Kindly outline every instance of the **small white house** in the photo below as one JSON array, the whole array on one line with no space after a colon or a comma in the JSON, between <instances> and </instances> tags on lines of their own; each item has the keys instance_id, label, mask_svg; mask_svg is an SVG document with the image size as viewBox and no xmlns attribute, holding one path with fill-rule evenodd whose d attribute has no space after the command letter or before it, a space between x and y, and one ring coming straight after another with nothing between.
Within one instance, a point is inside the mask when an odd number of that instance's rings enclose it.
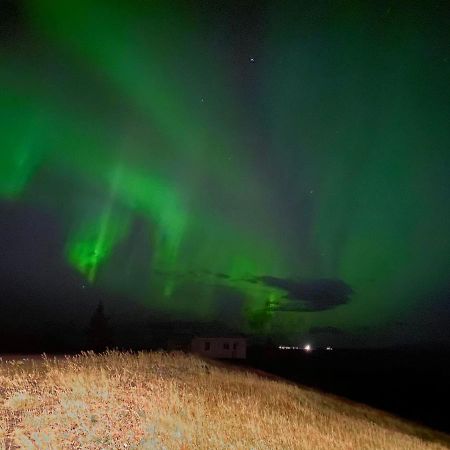
<instances>
[{"instance_id":1,"label":"small white house","mask_svg":"<svg viewBox=\"0 0 450 450\"><path fill-rule=\"evenodd\" d=\"M194 337L191 342L191 351L194 353L211 358L238 359L246 359L247 341L245 337L237 336L235 337Z\"/></svg>"}]
</instances>

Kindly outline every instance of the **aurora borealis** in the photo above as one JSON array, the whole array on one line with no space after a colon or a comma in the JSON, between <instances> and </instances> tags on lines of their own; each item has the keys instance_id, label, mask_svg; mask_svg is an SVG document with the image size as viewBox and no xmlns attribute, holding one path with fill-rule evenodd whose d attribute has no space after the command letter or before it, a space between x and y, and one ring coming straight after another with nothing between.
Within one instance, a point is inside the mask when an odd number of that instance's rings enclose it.
<instances>
[{"instance_id":1,"label":"aurora borealis","mask_svg":"<svg viewBox=\"0 0 450 450\"><path fill-rule=\"evenodd\" d=\"M337 331L373 343L383 336L387 342L450 338L442 322L449 318L450 214L450 20L445 1L402 2L382 1L216 2L192 1L32 0L2 3L0 37L0 201L50 211L62 233L61 260L80 275L86 284L112 294L136 300L148 308L195 320L224 320L244 331L297 336L314 330Z\"/></svg>"}]
</instances>

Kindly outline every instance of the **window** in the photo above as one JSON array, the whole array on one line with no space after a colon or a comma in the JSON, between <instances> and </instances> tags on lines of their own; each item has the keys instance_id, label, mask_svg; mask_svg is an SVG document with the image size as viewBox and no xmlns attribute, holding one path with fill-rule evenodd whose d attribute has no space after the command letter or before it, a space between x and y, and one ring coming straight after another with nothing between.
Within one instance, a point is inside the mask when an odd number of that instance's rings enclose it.
<instances>
[{"instance_id":1,"label":"window","mask_svg":"<svg viewBox=\"0 0 450 450\"><path fill-rule=\"evenodd\" d=\"M223 348L226 350L229 350L230 346L228 342L226 342L223 344Z\"/></svg>"},{"instance_id":2,"label":"window","mask_svg":"<svg viewBox=\"0 0 450 450\"><path fill-rule=\"evenodd\" d=\"M205 351L209 351L210 349L210 343L209 341L205 341L204 344L204 349Z\"/></svg>"},{"instance_id":3,"label":"window","mask_svg":"<svg viewBox=\"0 0 450 450\"><path fill-rule=\"evenodd\" d=\"M239 343L235 342L233 344L233 350L236 350L238 348L238 344Z\"/></svg>"}]
</instances>

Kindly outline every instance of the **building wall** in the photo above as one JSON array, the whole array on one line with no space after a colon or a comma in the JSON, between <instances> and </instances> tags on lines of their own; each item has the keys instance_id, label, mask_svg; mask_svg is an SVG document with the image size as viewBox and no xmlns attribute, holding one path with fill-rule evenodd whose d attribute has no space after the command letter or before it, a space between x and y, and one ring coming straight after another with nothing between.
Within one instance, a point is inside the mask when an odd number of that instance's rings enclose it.
<instances>
[{"instance_id":1,"label":"building wall","mask_svg":"<svg viewBox=\"0 0 450 450\"><path fill-rule=\"evenodd\" d=\"M208 357L215 358L242 359L246 359L246 339L241 337L231 338L219 338L195 338L192 340L191 347L192 352Z\"/></svg>"}]
</instances>

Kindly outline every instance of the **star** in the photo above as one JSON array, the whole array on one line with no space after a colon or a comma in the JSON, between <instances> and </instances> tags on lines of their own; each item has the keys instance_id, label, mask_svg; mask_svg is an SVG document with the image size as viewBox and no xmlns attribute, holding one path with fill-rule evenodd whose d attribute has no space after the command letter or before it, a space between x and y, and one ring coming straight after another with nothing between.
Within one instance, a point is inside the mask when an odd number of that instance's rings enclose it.
<instances>
[{"instance_id":1,"label":"star","mask_svg":"<svg viewBox=\"0 0 450 450\"><path fill-rule=\"evenodd\" d=\"M253 63L255 62L255 58L254 57L250 57L249 60L252 64Z\"/></svg>"}]
</instances>

